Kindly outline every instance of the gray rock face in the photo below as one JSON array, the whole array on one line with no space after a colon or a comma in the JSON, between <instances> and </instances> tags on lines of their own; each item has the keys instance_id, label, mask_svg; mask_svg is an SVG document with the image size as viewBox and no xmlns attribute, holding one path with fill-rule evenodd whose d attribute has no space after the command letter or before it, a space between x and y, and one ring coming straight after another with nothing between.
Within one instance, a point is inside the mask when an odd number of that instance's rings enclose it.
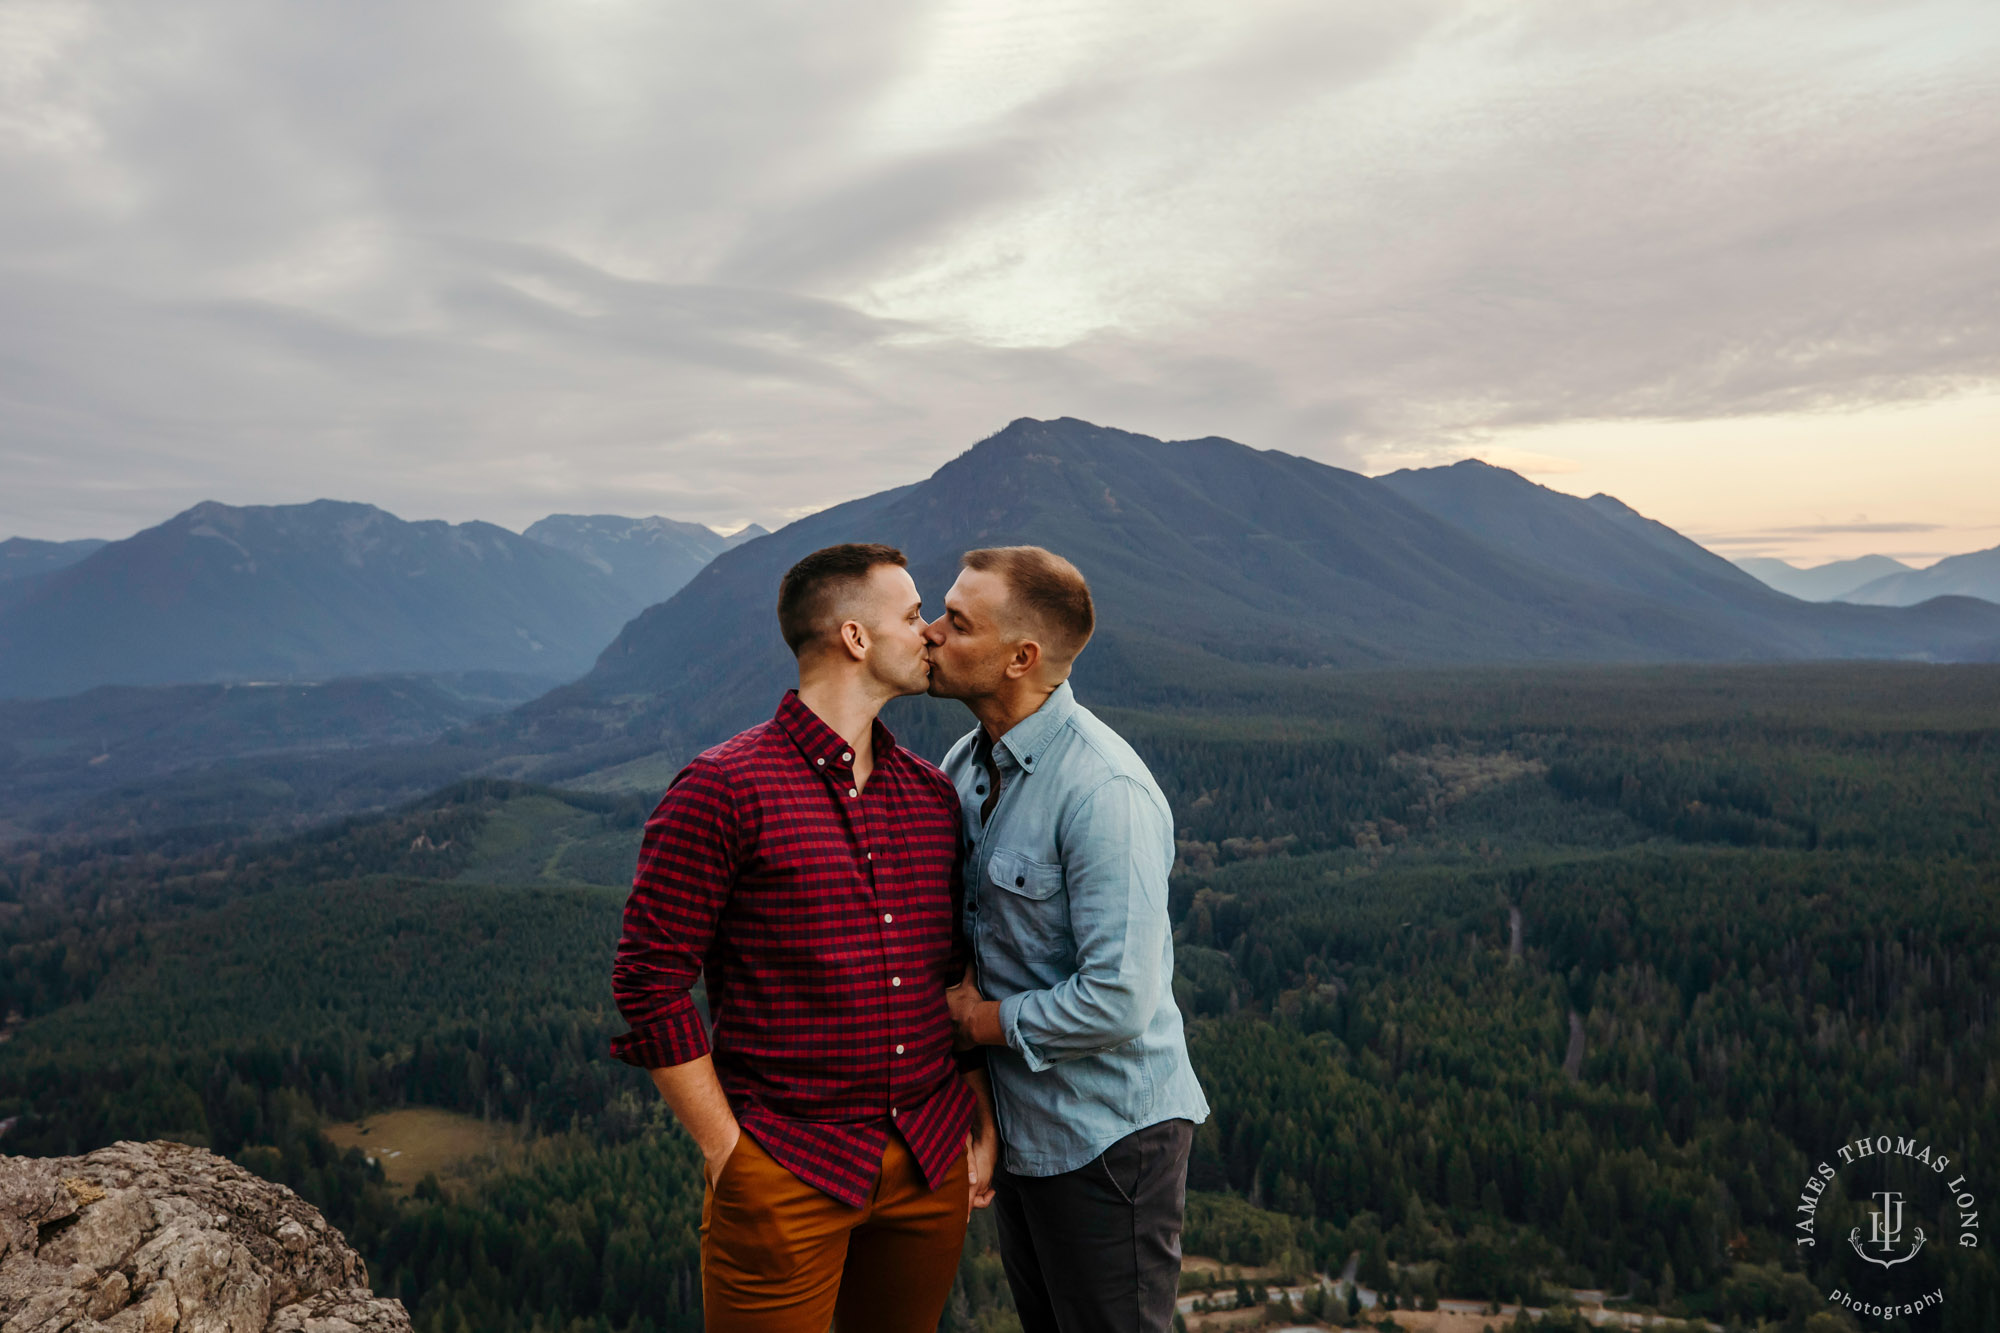
<instances>
[{"instance_id":1,"label":"gray rock face","mask_svg":"<svg viewBox=\"0 0 2000 1333\"><path fill-rule=\"evenodd\" d=\"M412 1325L400 1302L370 1293L363 1261L334 1227L297 1195L207 1151L171 1142L122 1142L77 1158L0 1157L0 1333L405 1333Z\"/></svg>"}]
</instances>

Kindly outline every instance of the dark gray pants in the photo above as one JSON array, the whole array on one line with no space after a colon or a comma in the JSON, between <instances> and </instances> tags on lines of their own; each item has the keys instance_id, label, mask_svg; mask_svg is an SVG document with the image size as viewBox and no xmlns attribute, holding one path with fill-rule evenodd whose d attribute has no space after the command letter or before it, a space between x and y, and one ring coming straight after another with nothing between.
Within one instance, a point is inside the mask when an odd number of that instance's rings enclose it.
<instances>
[{"instance_id":1,"label":"dark gray pants","mask_svg":"<svg viewBox=\"0 0 2000 1333\"><path fill-rule=\"evenodd\" d=\"M1004 1268L1025 1333L1167 1333L1172 1324L1181 1264L1180 1243L1193 1124L1176 1118L1139 1130L1121 1139L1086 1166L1051 1177L1025 1177L997 1170L995 1209Z\"/></svg>"}]
</instances>

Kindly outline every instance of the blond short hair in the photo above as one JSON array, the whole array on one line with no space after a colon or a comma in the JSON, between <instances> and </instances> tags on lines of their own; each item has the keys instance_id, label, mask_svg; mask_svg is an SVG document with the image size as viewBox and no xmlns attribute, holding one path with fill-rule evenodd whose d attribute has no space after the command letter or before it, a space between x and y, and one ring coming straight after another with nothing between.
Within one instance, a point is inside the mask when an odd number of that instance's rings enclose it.
<instances>
[{"instance_id":1,"label":"blond short hair","mask_svg":"<svg viewBox=\"0 0 2000 1333\"><path fill-rule=\"evenodd\" d=\"M996 575L1008 588L1013 611L1038 631L1035 636L1047 656L1059 663L1071 662L1084 647L1094 632L1094 605L1087 581L1070 561L1043 548L1027 545L974 549L961 556L962 567Z\"/></svg>"}]
</instances>

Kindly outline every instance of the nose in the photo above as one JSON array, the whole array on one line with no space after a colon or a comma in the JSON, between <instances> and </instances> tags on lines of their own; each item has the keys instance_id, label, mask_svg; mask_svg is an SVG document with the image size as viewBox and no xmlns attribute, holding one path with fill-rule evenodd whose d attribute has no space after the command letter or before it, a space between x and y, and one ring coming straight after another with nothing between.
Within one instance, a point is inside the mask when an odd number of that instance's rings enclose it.
<instances>
[{"instance_id":1,"label":"nose","mask_svg":"<svg viewBox=\"0 0 2000 1333\"><path fill-rule=\"evenodd\" d=\"M945 617L941 615L937 620L927 623L923 631L923 637L928 644L936 646L941 644L945 636L942 628Z\"/></svg>"}]
</instances>

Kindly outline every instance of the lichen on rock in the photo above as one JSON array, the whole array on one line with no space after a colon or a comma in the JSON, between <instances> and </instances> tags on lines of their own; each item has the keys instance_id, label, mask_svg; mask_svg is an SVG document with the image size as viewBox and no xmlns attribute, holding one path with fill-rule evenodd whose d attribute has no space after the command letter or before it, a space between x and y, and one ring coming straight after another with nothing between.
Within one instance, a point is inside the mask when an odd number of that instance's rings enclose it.
<instances>
[{"instance_id":1,"label":"lichen on rock","mask_svg":"<svg viewBox=\"0 0 2000 1333\"><path fill-rule=\"evenodd\" d=\"M0 1333L401 1333L412 1326L400 1302L371 1294L363 1260L318 1212L292 1192L207 1151L172 1142L121 1142L77 1158L0 1157Z\"/></svg>"}]
</instances>

